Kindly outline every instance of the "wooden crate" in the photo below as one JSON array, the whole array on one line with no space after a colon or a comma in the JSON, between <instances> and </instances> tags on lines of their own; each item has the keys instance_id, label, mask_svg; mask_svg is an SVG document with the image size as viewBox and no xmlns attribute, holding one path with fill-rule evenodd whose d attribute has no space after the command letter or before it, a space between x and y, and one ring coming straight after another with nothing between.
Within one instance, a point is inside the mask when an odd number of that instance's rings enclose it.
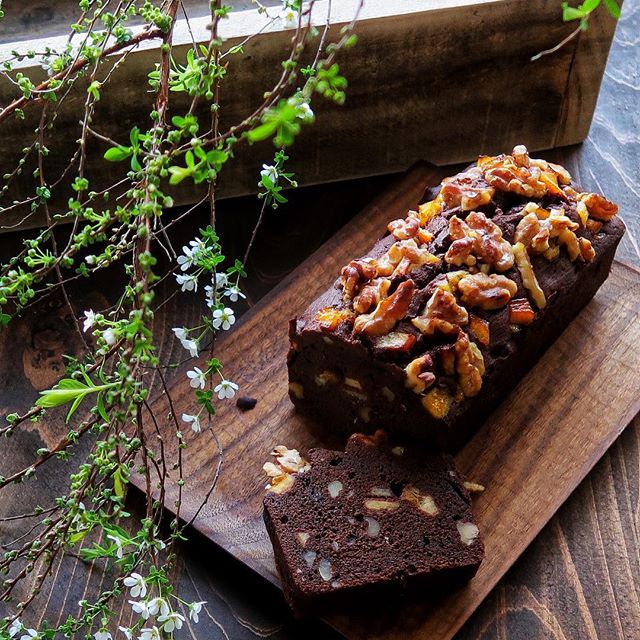
<instances>
[{"instance_id":1,"label":"wooden crate","mask_svg":"<svg viewBox=\"0 0 640 640\"><path fill-rule=\"evenodd\" d=\"M347 103L341 107L316 101L317 125L305 128L290 155L300 184L307 184L400 171L422 158L440 165L469 160L481 152L494 153L522 142L534 151L583 141L588 132L616 22L604 11L595 12L589 29L557 52L532 63L531 56L556 44L576 26L561 22L560 0L366 0L358 26L359 44L339 57L340 65L349 81ZM247 46L245 59L234 58L222 89L223 122L233 123L248 115L279 72L279 62L288 50L292 31L281 24L267 30ZM158 41L145 43L117 70L97 109L93 127L113 139L125 141L133 124L147 124L153 96L146 92L147 75L157 57ZM26 51L64 42L72 2L23 1L20 8L8 7L0 36L0 60L13 49ZM47 145L53 150L47 160L48 174L56 178L68 162L78 135L86 87L80 81L74 93L64 103ZM274 148L269 141L238 151L236 160L225 167L220 183L221 196L233 196L255 192L260 164L270 161ZM32 138L40 109L28 109L25 122L11 120L0 125L4 146L1 171L9 171L17 160L16 153ZM93 189L104 187L122 177L123 166L102 161L105 144L91 140L87 172ZM222 22L222 34L232 45L264 23L250 3L241 1L229 20ZM188 3L193 33L198 41L208 40L207 1L194 0ZM334 0L331 8L334 33L352 17L357 0ZM174 54L183 58L191 40L184 19L176 25ZM195 186L177 191L176 202L182 204L196 201L201 191ZM30 179L17 180L10 199L31 195L33 185ZM26 212L14 209L0 214L0 228L15 224ZM6 104L17 89L3 78L0 82L0 104ZM318 0L314 14L317 25L324 24L328 0ZM43 71L26 63L21 70L35 80L43 78ZM186 101L177 93L173 98L173 113L184 112ZM63 207L68 195L60 189L53 206ZM13 42L21 34L33 33L32 39Z\"/></svg>"}]
</instances>

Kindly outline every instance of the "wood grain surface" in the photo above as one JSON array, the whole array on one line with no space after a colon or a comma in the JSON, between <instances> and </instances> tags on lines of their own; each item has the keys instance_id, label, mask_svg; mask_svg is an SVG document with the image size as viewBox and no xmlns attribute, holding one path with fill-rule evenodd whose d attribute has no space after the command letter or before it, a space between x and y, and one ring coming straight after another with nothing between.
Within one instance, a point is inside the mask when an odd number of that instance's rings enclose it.
<instances>
[{"instance_id":1,"label":"wood grain surface","mask_svg":"<svg viewBox=\"0 0 640 640\"><path fill-rule=\"evenodd\" d=\"M460 640L638 640L640 634L640 420L637 416L455 637ZM618 251L618 258L640 269L640 208L640 107L640 0L626 0L609 61L590 134L583 145L554 151L553 159L565 163L584 187L601 190L619 202L628 231ZM279 590L192 530L188 542L178 549L179 560L175 575L178 592L187 600L208 600L207 613L197 627L183 628L181 637L199 640L275 638L279 640L336 639L340 636L317 620L295 621L283 603ZM267 216L251 258L245 290L252 305L391 182L387 175L375 178L302 189L291 194L289 206ZM30 352L32 362L59 366L52 355L61 344L72 347L75 343L69 317L58 308L42 308L15 324L15 333L0 335L0 415L31 403L46 373L25 366L24 353ZM54 623L77 611L80 598L93 598L109 577L70 556L47 584L47 590L24 620L33 626L44 618ZM53 466L31 483L0 493L1 513L15 513L29 505L46 502L64 491L67 468ZM260 204L250 197L221 203L218 220L229 255L241 256ZM61 432L64 424L49 419L36 430L25 431L2 443L0 473L31 461L38 447ZM159 314L158 321L172 327L192 319L197 312L187 297ZM4 235L0 248L3 258L21 243L19 236ZM78 311L93 303L94 292L77 292L74 298ZM140 512L140 493L132 490L127 503L134 516ZM180 231L184 240L208 218L205 210L191 228ZM115 291L115 283L107 279L96 288L107 297ZM0 540L6 544L14 532L6 525L1 525ZM127 607L116 604L120 625L128 621ZM162 345L162 354L178 353L178 347L169 341ZM0 616L8 611L0 605Z\"/></svg>"},{"instance_id":2,"label":"wood grain surface","mask_svg":"<svg viewBox=\"0 0 640 640\"><path fill-rule=\"evenodd\" d=\"M487 550L486 560L471 585L435 606L418 606L410 610L390 610L381 615L354 616L331 621L347 638L427 638L449 640L640 409L640 324L635 322L640 291L640 274L618 264L599 293L457 457L463 473L487 486L476 507ZM261 517L265 478L261 468L276 443L305 450L314 446L343 448L344 441L329 438L308 419L295 414L288 397L286 362L288 318L299 313L332 282L342 265L365 252L391 219L399 218L418 201L426 186L439 183L443 171L419 164L364 210L243 317L241 325L218 340L218 351L224 355L225 374L259 402L253 411L243 413L232 404L220 403L216 430L224 456L223 468L209 503L199 512L217 470L218 449L213 439L189 434L185 463L187 484L183 490L182 517L193 522L197 530L270 580L277 580L271 548ZM164 395L153 406L165 436L164 447L172 459L177 453L177 441L170 439L169 405ZM176 412L190 412L194 395L184 374L170 390ZM169 483L165 505L171 509L177 496L177 485ZM144 489L144 477L133 478L133 483Z\"/></svg>"}]
</instances>

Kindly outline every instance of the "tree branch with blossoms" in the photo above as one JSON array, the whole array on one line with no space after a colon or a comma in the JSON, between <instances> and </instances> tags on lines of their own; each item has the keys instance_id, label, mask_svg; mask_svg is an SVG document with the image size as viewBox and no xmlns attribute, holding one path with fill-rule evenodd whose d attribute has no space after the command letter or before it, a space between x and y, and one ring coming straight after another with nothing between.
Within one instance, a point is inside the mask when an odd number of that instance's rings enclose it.
<instances>
[{"instance_id":1,"label":"tree branch with blossoms","mask_svg":"<svg viewBox=\"0 0 640 640\"><path fill-rule=\"evenodd\" d=\"M0 112L0 128L23 116L26 109L42 111L34 142L24 148L19 164L6 170L0 190L0 217L18 207L28 207L27 219L45 212L46 226L24 240L22 250L0 265L0 331L5 331L28 310L55 296L74 318L83 352L66 354L65 374L22 411L6 415L0 433L7 437L21 431L26 425L60 417L69 431L57 443L36 450L29 465L0 477L0 490L30 481L54 464L68 470L66 493L28 513L0 514L0 522L24 522L26 530L5 546L0 566L5 579L0 589L5 615L0 622L0 637L29 640L79 636L107 640L117 637L150 640L173 638L186 622L197 623L206 603L183 601L169 577L176 560L174 545L188 534L187 525L180 518L188 446L183 430L190 429L196 438L212 437L218 446L217 472L206 494L211 497L222 466L222 452L216 434L216 404L233 398L240 386L224 376L224 353L217 354L216 336L234 326L247 261L266 210L286 204L286 189L297 185L285 151L315 119L312 103L319 99L342 104L347 84L335 59L340 51L357 43L353 31L361 2L351 23L341 27L333 41L329 38L329 17L322 33L312 24L314 1L284 0L278 9L255 4L267 27L278 20L291 28L291 42L275 82L240 121L221 128L218 115L223 108L229 57L244 58L244 45L264 29L231 47L220 35L219 23L232 17L232 8L212 0L209 42L191 42L185 57L174 56L173 35L177 17L185 11L180 0L79 0L77 19L62 50L33 51L4 61L0 72L19 92ZM217 183L239 147L270 140L277 150L257 177L261 209L242 261L227 259L216 230ZM110 79L142 41L159 39L156 65L149 69L149 87L140 90L140 100L149 100L149 120L133 126L124 140L115 141L105 134L95 105L109 96ZM29 625L31 607L66 554L72 553L112 577L92 601L84 600L63 622ZM180 189L183 184L206 184L211 221L178 251L173 248L175 223L195 214L196 206L179 215L167 215L174 204L168 188ZM54 173L43 159L56 152L55 123L60 107L80 94L82 107L77 148L61 171ZM193 326L174 326L163 336L155 317L170 298L201 295L203 312ZM81 308L71 285L89 287L102 274L122 274L122 288L103 308ZM88 151L106 143L103 160L121 167L121 177L109 188L93 191L85 170ZM126 508L127 487L134 472L144 477L146 511L135 520ZM183 371L194 395L180 406L172 397L163 371ZM25 172L28 158L36 160L31 193L21 200L8 201L9 185ZM38 84L14 67L25 57L38 62L48 76ZM125 601L134 617L131 626L116 628L112 613L116 601ZM184 351L178 361L163 361L157 345L174 337ZM171 474L179 488L173 516L162 509L167 480ZM170 419L154 416L150 398L166 392ZM69 188L72 194L63 210L53 211L51 198ZM169 439L177 443L175 460L167 457ZM186 98L188 108L172 106L176 95ZM161 295L172 280L175 288L168 297ZM144 24L135 31L129 26L134 18ZM161 256L169 256L172 262L165 268ZM86 90L77 80L88 79Z\"/></svg>"}]
</instances>

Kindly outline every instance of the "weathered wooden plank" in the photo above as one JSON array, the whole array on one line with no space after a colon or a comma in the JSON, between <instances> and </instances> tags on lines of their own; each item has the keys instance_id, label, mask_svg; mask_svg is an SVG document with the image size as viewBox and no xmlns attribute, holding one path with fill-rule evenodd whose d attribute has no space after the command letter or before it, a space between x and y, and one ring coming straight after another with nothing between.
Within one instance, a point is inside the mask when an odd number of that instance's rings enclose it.
<instances>
[{"instance_id":1,"label":"weathered wooden plank","mask_svg":"<svg viewBox=\"0 0 640 640\"><path fill-rule=\"evenodd\" d=\"M301 185L404 170L419 158L442 164L469 160L480 152L498 152L523 141L532 150L551 148L560 141L583 139L597 98L597 78L602 76L606 55L589 55L594 48L606 49L615 25L606 20L554 54L531 63L530 56L557 43L573 28L561 22L557 0L463 0L395 2L368 0L358 27L359 45L341 55L341 65L349 79L348 99L344 107L317 103L317 126L305 128L292 153ZM279 63L288 50L292 31L275 27L248 43L245 58L230 57L229 75L222 87L222 125L238 122L250 113L279 72ZM94 128L113 139L123 140L132 125L147 122L152 103L143 89L158 52L152 42L131 54L112 78L110 91L104 91L93 121ZM50 182L63 171L72 152L87 83L79 82L77 88L60 107L55 130L46 136L52 151L46 162ZM224 170L219 183L221 196L255 193L257 172L274 150L270 142L238 150L237 158ZM38 109L32 110L24 122L6 122L0 129L4 142L3 172L18 160L14 153L28 142L38 121ZM123 167L100 160L106 145L93 141L89 146L88 175L94 189L104 188L122 176ZM223 25L231 46L256 26L255 11L240 11ZM332 34L351 17L356 1L332 3L335 23ZM186 25L178 24L176 58L183 58L188 47ZM28 166L8 199L31 192ZM198 41L208 37L206 16L196 17L191 26ZM175 198L178 203L196 201L198 190L182 185ZM21 220L25 212L16 210L0 216L0 229ZM0 102L15 93L15 87L0 80ZM172 95L174 114L185 110L187 101L179 95ZM318 23L323 23L328 0L318 0L316 12ZM54 203L65 207L67 193L61 188ZM41 78L42 70L24 68L25 73ZM573 70L585 68L590 72L573 75ZM589 59L582 65L582 50Z\"/></svg>"}]
</instances>

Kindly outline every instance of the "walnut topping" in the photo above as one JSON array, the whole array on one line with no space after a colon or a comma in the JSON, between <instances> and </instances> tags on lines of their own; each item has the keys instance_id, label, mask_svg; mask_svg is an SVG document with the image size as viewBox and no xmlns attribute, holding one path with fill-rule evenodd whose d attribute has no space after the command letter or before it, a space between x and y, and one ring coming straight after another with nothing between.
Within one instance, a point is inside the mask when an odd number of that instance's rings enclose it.
<instances>
[{"instance_id":1,"label":"walnut topping","mask_svg":"<svg viewBox=\"0 0 640 640\"><path fill-rule=\"evenodd\" d=\"M316 319L322 328L332 331L336 329L340 322L353 319L354 315L352 312L347 309L337 309L333 307L324 307L323 309L319 310L316 316Z\"/></svg>"},{"instance_id":2,"label":"walnut topping","mask_svg":"<svg viewBox=\"0 0 640 640\"><path fill-rule=\"evenodd\" d=\"M509 306L509 321L511 324L522 325L530 325L535 319L536 315L531 306L528 300L524 298L519 298L521 299L512 300Z\"/></svg>"},{"instance_id":3,"label":"walnut topping","mask_svg":"<svg viewBox=\"0 0 640 640\"><path fill-rule=\"evenodd\" d=\"M590 262L594 259L596 254L594 249L590 241L585 238L581 237L578 238L578 242L580 253L581 258L586 262Z\"/></svg>"},{"instance_id":4,"label":"walnut topping","mask_svg":"<svg viewBox=\"0 0 640 640\"><path fill-rule=\"evenodd\" d=\"M426 335L432 335L437 331L447 334L454 334L457 330L457 326L468 324L468 314L466 310L457 303L455 296L451 293L439 287L438 287L428 301L422 314L412 320L412 324L422 333Z\"/></svg>"},{"instance_id":5,"label":"walnut topping","mask_svg":"<svg viewBox=\"0 0 640 640\"><path fill-rule=\"evenodd\" d=\"M285 446L279 445L272 450L271 455L275 457L275 463L271 462L264 463L263 470L270 479L270 484L266 485L266 489L275 493L283 493L291 487L294 481L293 474L298 473L303 473L311 468L309 464L300 454L296 449L289 449Z\"/></svg>"},{"instance_id":6,"label":"walnut topping","mask_svg":"<svg viewBox=\"0 0 640 640\"><path fill-rule=\"evenodd\" d=\"M385 335L381 336L375 340L375 347L386 351L397 352L408 352L412 349L416 342L416 338L415 335L403 332L393 331Z\"/></svg>"},{"instance_id":7,"label":"walnut topping","mask_svg":"<svg viewBox=\"0 0 640 640\"><path fill-rule=\"evenodd\" d=\"M346 302L351 300L358 292L362 284L376 276L376 261L372 258L366 258L352 261L341 270L341 278L343 289L343 296Z\"/></svg>"},{"instance_id":8,"label":"walnut topping","mask_svg":"<svg viewBox=\"0 0 640 640\"><path fill-rule=\"evenodd\" d=\"M417 235L420 228L420 220L410 215L405 220L399 219L390 222L387 228L392 235L398 240L406 240L414 237Z\"/></svg>"},{"instance_id":9,"label":"walnut topping","mask_svg":"<svg viewBox=\"0 0 640 640\"><path fill-rule=\"evenodd\" d=\"M391 280L384 278L375 278L367 284L363 286L359 294L353 299L353 307L356 313L366 313L373 306L377 304L386 297L391 284Z\"/></svg>"},{"instance_id":10,"label":"walnut topping","mask_svg":"<svg viewBox=\"0 0 640 640\"><path fill-rule=\"evenodd\" d=\"M539 208L535 213L527 213L517 225L514 239L516 243L520 242L533 254L542 254L549 260L555 259L559 253L559 246L566 246L569 258L573 261L579 258L583 260L592 259L595 254L590 258L591 253L589 249L591 243L585 239L584 246L584 254L581 249L579 240L575 233L579 225L564 214L563 209L553 209L549 212ZM541 214L544 218L540 219Z\"/></svg>"},{"instance_id":11,"label":"walnut topping","mask_svg":"<svg viewBox=\"0 0 640 640\"><path fill-rule=\"evenodd\" d=\"M470 341L466 333L460 331L455 345L456 363L456 371L458 375L458 381L461 390L465 397L473 397L479 392L482 385L482 377L485 371L484 360L482 355L476 344Z\"/></svg>"},{"instance_id":12,"label":"walnut topping","mask_svg":"<svg viewBox=\"0 0 640 640\"><path fill-rule=\"evenodd\" d=\"M498 309L506 305L517 291L517 284L505 276L495 274L489 275L482 273L468 274L461 278L458 284L458 288L462 295L462 301L471 307L476 307L486 310L493 310Z\"/></svg>"},{"instance_id":13,"label":"walnut topping","mask_svg":"<svg viewBox=\"0 0 640 640\"><path fill-rule=\"evenodd\" d=\"M516 264L520 272L524 286L529 292L537 307L542 310L546 305L546 297L536 278L525 245L518 241L513 247Z\"/></svg>"},{"instance_id":14,"label":"walnut topping","mask_svg":"<svg viewBox=\"0 0 640 640\"><path fill-rule=\"evenodd\" d=\"M470 266L476 265L477 257L483 262L492 266L498 271L505 271L512 267L514 260L510 243L503 239L502 230L482 213L473 211L467 217L464 221L454 215L449 221L449 231L453 242L445 256L445 262L459 266L465 265Z\"/></svg>"},{"instance_id":15,"label":"walnut topping","mask_svg":"<svg viewBox=\"0 0 640 640\"><path fill-rule=\"evenodd\" d=\"M388 252L377 261L377 275L397 277L407 275L415 268L425 264L436 264L440 263L440 259L431 253L423 246L419 246L415 239L407 239L395 243L389 247Z\"/></svg>"},{"instance_id":16,"label":"walnut topping","mask_svg":"<svg viewBox=\"0 0 640 640\"><path fill-rule=\"evenodd\" d=\"M482 157L478 162L485 170L484 176L488 184L501 191L512 192L524 197L533 198L542 198L547 192L547 185L541 179L541 170L535 166L529 167L521 164L517 164L513 157L506 155L493 158Z\"/></svg>"},{"instance_id":17,"label":"walnut topping","mask_svg":"<svg viewBox=\"0 0 640 640\"><path fill-rule=\"evenodd\" d=\"M582 193L578 195L578 200L584 203L586 206L590 216L596 219L607 222L611 220L618 212L618 206L600 194L592 193Z\"/></svg>"},{"instance_id":18,"label":"walnut topping","mask_svg":"<svg viewBox=\"0 0 640 640\"><path fill-rule=\"evenodd\" d=\"M401 283L392 295L378 303L378 304L372 313L359 316L355 319L354 330L355 333L365 333L372 336L377 336L385 334L392 330L398 321L405 317L410 305L414 289L414 282L409 280Z\"/></svg>"},{"instance_id":19,"label":"walnut topping","mask_svg":"<svg viewBox=\"0 0 640 640\"><path fill-rule=\"evenodd\" d=\"M433 360L429 354L425 354L413 360L405 367L406 379L405 383L407 387L411 389L416 393L422 393L435 382L435 376L433 372Z\"/></svg>"},{"instance_id":20,"label":"walnut topping","mask_svg":"<svg viewBox=\"0 0 640 640\"><path fill-rule=\"evenodd\" d=\"M447 179L443 180L440 192L440 196L448 208L460 207L462 211L469 211L480 207L490 203L495 193L495 189L488 184L484 178L483 173L478 167L472 167L466 171Z\"/></svg>"}]
</instances>

